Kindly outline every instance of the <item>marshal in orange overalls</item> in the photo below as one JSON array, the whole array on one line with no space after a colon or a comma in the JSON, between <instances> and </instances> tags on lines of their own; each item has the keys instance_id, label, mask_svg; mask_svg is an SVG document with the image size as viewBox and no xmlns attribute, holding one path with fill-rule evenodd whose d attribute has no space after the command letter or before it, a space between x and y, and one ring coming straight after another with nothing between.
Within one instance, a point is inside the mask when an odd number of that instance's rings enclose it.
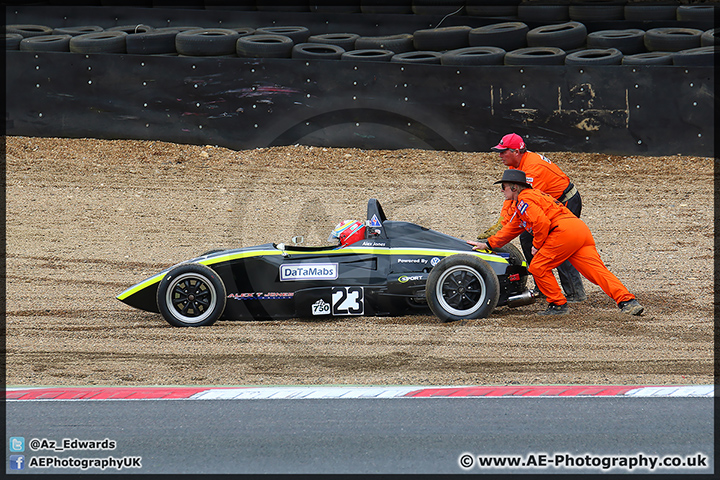
<instances>
[{"instance_id":1,"label":"marshal in orange overalls","mask_svg":"<svg viewBox=\"0 0 720 480\"><path fill-rule=\"evenodd\" d=\"M600 258L595 246L595 242L587 225L562 204L547 194L540 191L529 188L520 192L510 220L504 224L501 230L487 240L487 245L496 248L502 247L525 230L533 234L533 246L538 250L529 267L529 272L534 276L537 286L546 297L548 302L557 305L564 305L567 301L551 271L567 259L587 279L598 286L617 303L631 300L635 298L619 280L607 268Z\"/></svg>"}]
</instances>

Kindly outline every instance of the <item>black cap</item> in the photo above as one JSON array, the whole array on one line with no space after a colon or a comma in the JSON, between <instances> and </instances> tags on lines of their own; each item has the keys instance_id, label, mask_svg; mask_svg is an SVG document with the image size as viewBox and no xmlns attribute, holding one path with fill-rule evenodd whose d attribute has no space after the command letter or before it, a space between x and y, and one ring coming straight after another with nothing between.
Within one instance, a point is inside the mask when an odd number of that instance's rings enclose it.
<instances>
[{"instance_id":1,"label":"black cap","mask_svg":"<svg viewBox=\"0 0 720 480\"><path fill-rule=\"evenodd\" d=\"M502 179L493 184L508 183L512 183L521 185L532 188L532 186L527 183L526 175L524 171L515 169L508 169L503 172Z\"/></svg>"}]
</instances>

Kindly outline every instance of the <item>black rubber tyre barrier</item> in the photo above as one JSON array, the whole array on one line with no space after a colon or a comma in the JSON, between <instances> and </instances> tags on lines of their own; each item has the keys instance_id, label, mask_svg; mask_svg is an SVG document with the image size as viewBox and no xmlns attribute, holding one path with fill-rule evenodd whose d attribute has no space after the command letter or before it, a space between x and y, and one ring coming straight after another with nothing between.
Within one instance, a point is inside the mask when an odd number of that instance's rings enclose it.
<instances>
[{"instance_id":1,"label":"black rubber tyre barrier","mask_svg":"<svg viewBox=\"0 0 720 480\"><path fill-rule=\"evenodd\" d=\"M382 49L358 49L345 52L341 56L341 60L350 61L374 61L389 62L395 53L393 51Z\"/></svg>"},{"instance_id":2,"label":"black rubber tyre barrier","mask_svg":"<svg viewBox=\"0 0 720 480\"><path fill-rule=\"evenodd\" d=\"M425 15L442 16L451 14L458 15L464 15L464 1L460 0L412 0L412 12L419 15Z\"/></svg>"},{"instance_id":3,"label":"black rubber tyre barrier","mask_svg":"<svg viewBox=\"0 0 720 480\"><path fill-rule=\"evenodd\" d=\"M24 51L37 51L60 52L69 52L69 42L72 37L71 35L40 35L42 36L37 36L25 38L20 42L19 50Z\"/></svg>"},{"instance_id":4,"label":"black rubber tyre barrier","mask_svg":"<svg viewBox=\"0 0 720 480\"><path fill-rule=\"evenodd\" d=\"M99 32L75 36L70 39L69 46L70 51L76 53L126 53L126 42L125 38L128 34L123 31L104 31Z\"/></svg>"},{"instance_id":5,"label":"black rubber tyre barrier","mask_svg":"<svg viewBox=\"0 0 720 480\"><path fill-rule=\"evenodd\" d=\"M308 38L308 42L315 43L330 44L338 46L346 50L354 50L356 40L361 36L353 33L330 33L326 34L312 35Z\"/></svg>"},{"instance_id":6,"label":"black rubber tyre barrier","mask_svg":"<svg viewBox=\"0 0 720 480\"><path fill-rule=\"evenodd\" d=\"M461 48L469 46L468 41L469 32L473 29L469 26L450 26L437 28L416 30L413 34L413 45L416 51L442 51Z\"/></svg>"},{"instance_id":7,"label":"black rubber tyre barrier","mask_svg":"<svg viewBox=\"0 0 720 480\"><path fill-rule=\"evenodd\" d=\"M355 43L355 49L360 50L368 49L381 50L389 50L395 53L403 53L414 50L413 39L412 35L408 34L395 34L397 35L381 36L362 36L357 39Z\"/></svg>"},{"instance_id":8,"label":"black rubber tyre barrier","mask_svg":"<svg viewBox=\"0 0 720 480\"><path fill-rule=\"evenodd\" d=\"M256 31L254 28L250 27L234 27L229 29L236 31L240 36L241 37L254 34Z\"/></svg>"},{"instance_id":9,"label":"black rubber tyre barrier","mask_svg":"<svg viewBox=\"0 0 720 480\"><path fill-rule=\"evenodd\" d=\"M720 6L714 3L709 4L697 5L682 5L678 6L676 13L677 20L682 21L701 21L699 22L707 21L712 23L714 18L715 12Z\"/></svg>"},{"instance_id":10,"label":"black rubber tyre barrier","mask_svg":"<svg viewBox=\"0 0 720 480\"><path fill-rule=\"evenodd\" d=\"M22 35L24 39L25 38L36 36L45 35L52 35L53 29L47 26L42 25L24 24L13 24L5 26L5 33L14 33Z\"/></svg>"},{"instance_id":11,"label":"black rubber tyre barrier","mask_svg":"<svg viewBox=\"0 0 720 480\"><path fill-rule=\"evenodd\" d=\"M283 35L269 34L256 34L251 35L238 38L236 45L236 52L239 57L260 58L290 58L294 44L291 38Z\"/></svg>"},{"instance_id":12,"label":"black rubber tyre barrier","mask_svg":"<svg viewBox=\"0 0 720 480\"><path fill-rule=\"evenodd\" d=\"M65 27L55 28L52 33L54 35L68 35L75 36L90 33L101 32L105 29L99 26L77 26L75 27Z\"/></svg>"},{"instance_id":13,"label":"black rubber tyre barrier","mask_svg":"<svg viewBox=\"0 0 720 480\"><path fill-rule=\"evenodd\" d=\"M624 56L622 60L622 65L672 65L673 61L672 52L664 52L656 51Z\"/></svg>"},{"instance_id":14,"label":"black rubber tyre barrier","mask_svg":"<svg viewBox=\"0 0 720 480\"><path fill-rule=\"evenodd\" d=\"M564 65L565 61L566 53L563 49L556 47L528 47L519 49L506 53L504 57L504 65Z\"/></svg>"},{"instance_id":15,"label":"black rubber tyre barrier","mask_svg":"<svg viewBox=\"0 0 720 480\"><path fill-rule=\"evenodd\" d=\"M239 33L231 29L209 28L210 29L190 30L178 33L175 38L175 49L179 54L189 56L211 56L232 55L236 55L236 42L241 37Z\"/></svg>"},{"instance_id":16,"label":"black rubber tyre barrier","mask_svg":"<svg viewBox=\"0 0 720 480\"><path fill-rule=\"evenodd\" d=\"M582 22L604 21L617 20L624 20L624 7L627 2L624 0L573 0L569 6L568 10L568 14L571 20Z\"/></svg>"},{"instance_id":17,"label":"black rubber tyre barrier","mask_svg":"<svg viewBox=\"0 0 720 480\"><path fill-rule=\"evenodd\" d=\"M565 55L565 65L619 65L622 63L623 53L619 50L615 48L606 48L604 49L587 49Z\"/></svg>"},{"instance_id":18,"label":"black rubber tyre barrier","mask_svg":"<svg viewBox=\"0 0 720 480\"><path fill-rule=\"evenodd\" d=\"M441 61L442 65L503 65L506 52L507 51L499 47L491 46L477 46L475 47L470 47L449 51L442 54Z\"/></svg>"},{"instance_id":19,"label":"black rubber tyre barrier","mask_svg":"<svg viewBox=\"0 0 720 480\"><path fill-rule=\"evenodd\" d=\"M336 45L329 44L307 43L301 43L293 46L291 53L291 58L312 59L340 59L341 56L346 50Z\"/></svg>"},{"instance_id":20,"label":"black rubber tyre barrier","mask_svg":"<svg viewBox=\"0 0 720 480\"><path fill-rule=\"evenodd\" d=\"M265 34L282 35L290 38L294 44L302 43L306 42L310 35L309 28L302 26L278 26L276 27L261 27L256 29L256 34Z\"/></svg>"},{"instance_id":21,"label":"black rubber tyre barrier","mask_svg":"<svg viewBox=\"0 0 720 480\"><path fill-rule=\"evenodd\" d=\"M5 33L5 50L18 50L20 42L23 40L23 36L21 34L13 33Z\"/></svg>"},{"instance_id":22,"label":"black rubber tyre barrier","mask_svg":"<svg viewBox=\"0 0 720 480\"><path fill-rule=\"evenodd\" d=\"M173 27L162 27L154 29L154 31L159 32L173 31L176 33L184 32L194 30L202 30L203 28L204 27L194 26L175 26Z\"/></svg>"},{"instance_id":23,"label":"black rubber tyre barrier","mask_svg":"<svg viewBox=\"0 0 720 480\"><path fill-rule=\"evenodd\" d=\"M411 52L407 52L393 55L390 62L401 63L409 63L432 64L441 64L441 53L436 51L415 51Z\"/></svg>"},{"instance_id":24,"label":"black rubber tyre barrier","mask_svg":"<svg viewBox=\"0 0 720 480\"><path fill-rule=\"evenodd\" d=\"M716 56L720 50L718 47L713 45L684 50L677 52L672 55L674 65L679 66L714 66L714 61Z\"/></svg>"},{"instance_id":25,"label":"black rubber tyre barrier","mask_svg":"<svg viewBox=\"0 0 720 480\"><path fill-rule=\"evenodd\" d=\"M705 46L718 45L719 43L717 39L716 33L719 28L714 28L704 32L701 37L701 46Z\"/></svg>"},{"instance_id":26,"label":"black rubber tyre barrier","mask_svg":"<svg viewBox=\"0 0 720 480\"><path fill-rule=\"evenodd\" d=\"M676 11L679 4L678 2L669 2L665 3L661 2L655 2L647 4L639 3L626 5L624 8L624 14L625 20L633 21L670 20L676 20Z\"/></svg>"},{"instance_id":27,"label":"black rubber tyre barrier","mask_svg":"<svg viewBox=\"0 0 720 480\"><path fill-rule=\"evenodd\" d=\"M126 50L128 54L161 54L176 53L176 48L175 43L178 32L170 30L168 31L156 31L134 34L129 34L126 38Z\"/></svg>"},{"instance_id":28,"label":"black rubber tyre barrier","mask_svg":"<svg viewBox=\"0 0 720 480\"><path fill-rule=\"evenodd\" d=\"M665 51L674 52L699 47L701 46L701 38L703 31L697 29L676 27L662 27L648 30L644 36L644 42L645 46L648 51Z\"/></svg>"},{"instance_id":29,"label":"black rubber tyre barrier","mask_svg":"<svg viewBox=\"0 0 720 480\"><path fill-rule=\"evenodd\" d=\"M136 24L132 25L125 25L107 28L106 31L122 31L128 34L148 33L155 29L151 26L140 24Z\"/></svg>"},{"instance_id":30,"label":"black rubber tyre barrier","mask_svg":"<svg viewBox=\"0 0 720 480\"><path fill-rule=\"evenodd\" d=\"M492 46L501 48L507 51L523 48L527 46L526 36L530 28L523 22L503 22L484 26L471 29L468 35L468 44L471 46Z\"/></svg>"},{"instance_id":31,"label":"black rubber tyre barrier","mask_svg":"<svg viewBox=\"0 0 720 480\"><path fill-rule=\"evenodd\" d=\"M541 26L530 30L526 35L528 47L556 47L565 50L569 50L582 47L585 44L587 35L587 29L584 24L573 21L563 23Z\"/></svg>"},{"instance_id":32,"label":"black rubber tyre barrier","mask_svg":"<svg viewBox=\"0 0 720 480\"><path fill-rule=\"evenodd\" d=\"M628 55L645 52L644 37L645 31L638 29L627 29L623 30L604 30L592 32L588 34L586 40L588 48L615 48L621 51L623 54Z\"/></svg>"},{"instance_id":33,"label":"black rubber tyre barrier","mask_svg":"<svg viewBox=\"0 0 720 480\"><path fill-rule=\"evenodd\" d=\"M551 5L547 5L544 0L524 2L518 5L518 19L525 22L551 23L558 21L565 21L569 20L569 9L568 2L555 2Z\"/></svg>"}]
</instances>

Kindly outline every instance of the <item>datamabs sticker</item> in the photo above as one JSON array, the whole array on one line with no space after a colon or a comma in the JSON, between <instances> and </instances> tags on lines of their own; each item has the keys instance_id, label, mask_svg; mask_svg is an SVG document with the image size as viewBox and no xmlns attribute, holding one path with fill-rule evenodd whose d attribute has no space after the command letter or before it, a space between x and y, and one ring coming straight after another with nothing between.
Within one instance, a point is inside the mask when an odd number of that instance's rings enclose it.
<instances>
[{"instance_id":1,"label":"datamabs sticker","mask_svg":"<svg viewBox=\"0 0 720 480\"><path fill-rule=\"evenodd\" d=\"M288 264L280 266L280 281L319 280L334 280L338 278L338 263L320 264L311 264Z\"/></svg>"}]
</instances>

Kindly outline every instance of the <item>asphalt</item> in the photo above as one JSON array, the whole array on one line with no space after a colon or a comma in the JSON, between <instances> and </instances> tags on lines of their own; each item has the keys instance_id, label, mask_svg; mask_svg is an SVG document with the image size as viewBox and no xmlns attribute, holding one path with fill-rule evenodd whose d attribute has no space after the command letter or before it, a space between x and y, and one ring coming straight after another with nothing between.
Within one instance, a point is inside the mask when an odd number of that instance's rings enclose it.
<instances>
[{"instance_id":1,"label":"asphalt","mask_svg":"<svg viewBox=\"0 0 720 480\"><path fill-rule=\"evenodd\" d=\"M6 401L6 437L24 437L25 452L6 452L6 473L118 473L118 469L36 468L42 458L139 458L140 468L126 468L119 473L196 473L355 474L550 473L712 473L714 466L714 421L713 398L517 398L298 399L208 400ZM61 447L63 440L114 440L114 450L30 450L32 439L54 441ZM650 459L671 456L690 457L691 461L708 467L648 468ZM520 457L527 467L480 467L478 456ZM24 455L24 470L10 470L10 455ZM604 469L602 464L618 457L615 469ZM473 462L467 469L460 466L461 458ZM638 461L632 468L619 464Z\"/></svg>"}]
</instances>

